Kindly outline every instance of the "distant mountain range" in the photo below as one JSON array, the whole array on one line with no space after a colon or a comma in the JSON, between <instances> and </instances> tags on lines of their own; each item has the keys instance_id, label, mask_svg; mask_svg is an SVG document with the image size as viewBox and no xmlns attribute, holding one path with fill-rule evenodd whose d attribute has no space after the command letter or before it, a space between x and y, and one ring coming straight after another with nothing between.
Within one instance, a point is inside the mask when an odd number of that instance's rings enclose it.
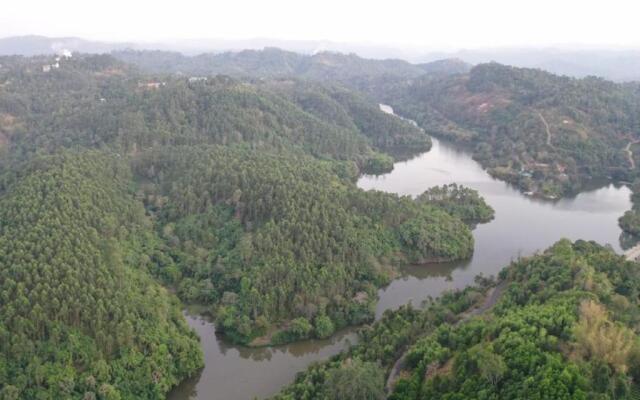
<instances>
[{"instance_id":1,"label":"distant mountain range","mask_svg":"<svg viewBox=\"0 0 640 400\"><path fill-rule=\"evenodd\" d=\"M102 53L125 49L174 51L187 55L195 55L204 53L249 50L261 50L267 47L275 47L294 52L305 54L312 54L324 51L330 51L346 53L356 53L363 57L380 59L385 58L400 58L413 60L409 53L397 48L373 45L303 40L284 40L261 38L241 40L211 39L186 39L161 42L109 42L88 40L76 37L50 37L31 35L0 38L0 55L12 55L17 54L26 56L57 53L61 47L75 52L94 53Z\"/></svg>"},{"instance_id":2,"label":"distant mountain range","mask_svg":"<svg viewBox=\"0 0 640 400\"><path fill-rule=\"evenodd\" d=\"M409 79L418 77L428 73L467 73L472 65L456 59L446 59L420 64L414 64L398 59L388 59L380 60L363 58L357 55L326 51L313 54L302 54L270 47L263 50L244 50L236 52L208 53L195 56L187 56L178 52L125 50L121 51L112 51L112 55L122 61L136 66L150 72L179 74L193 76L211 76L221 74L239 77L260 78L291 77L321 81L341 82L349 86L366 90L370 88L372 81L380 78Z\"/></svg>"},{"instance_id":3,"label":"distant mountain range","mask_svg":"<svg viewBox=\"0 0 640 400\"><path fill-rule=\"evenodd\" d=\"M456 58L475 65L493 61L503 64L521 67L542 69L555 74L577 77L597 76L616 81L640 81L640 49L598 49L580 48L576 49L564 48L510 48L512 49L478 50L463 50L452 53L432 53L420 58L420 61L425 62L446 58Z\"/></svg>"},{"instance_id":4,"label":"distant mountain range","mask_svg":"<svg viewBox=\"0 0 640 400\"><path fill-rule=\"evenodd\" d=\"M87 40L75 37L56 38L40 36L19 36L0 39L0 55L33 55L58 53L65 49L73 52L94 53L105 53L128 50L154 50L177 53L167 60L176 61L172 57L182 55L192 56L209 53L238 52L244 50L261 50L265 48L279 48L290 52L311 55L323 52L353 53L365 58L382 59L392 58L405 60L414 63L425 63L442 59L457 59L470 64L478 64L492 61L520 67L537 68L557 74L578 77L599 76L616 81L629 81L640 80L640 49L606 49L566 47L556 48L518 48L461 50L454 52L436 52L413 50L374 45L330 42L326 41L297 41L260 38L247 40L223 40L209 39L179 40L167 42L104 42ZM202 55L201 61L206 60L207 56Z\"/></svg>"}]
</instances>

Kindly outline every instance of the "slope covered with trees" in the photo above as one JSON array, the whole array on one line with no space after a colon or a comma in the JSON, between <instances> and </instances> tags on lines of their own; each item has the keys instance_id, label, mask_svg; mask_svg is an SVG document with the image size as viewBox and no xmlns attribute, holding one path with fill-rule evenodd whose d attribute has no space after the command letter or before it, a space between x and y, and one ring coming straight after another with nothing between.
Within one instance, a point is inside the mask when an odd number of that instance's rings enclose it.
<instances>
[{"instance_id":1,"label":"slope covered with trees","mask_svg":"<svg viewBox=\"0 0 640 400\"><path fill-rule=\"evenodd\" d=\"M380 370L388 372L400 354L405 354L404 370L388 395L383 392L384 379L376 378L372 398L411 399L491 399L553 398L558 399L634 399L640 377L640 350L638 338L638 291L640 287L640 272L636 263L626 261L608 249L591 242L562 240L542 254L520 260L506 268L500 274L503 290L495 306L483 314L469 312L483 297L490 282L481 280L477 287L446 295L421 311L405 308L389 313L362 333L358 345L326 362L312 366L276 397L280 399L309 399L324 398L331 393L332 382L341 381L337 376L377 376ZM362 387L371 393L370 382L366 385L353 378L343 389L344 399L357 399Z\"/></svg>"},{"instance_id":2,"label":"slope covered with trees","mask_svg":"<svg viewBox=\"0 0 640 400\"><path fill-rule=\"evenodd\" d=\"M468 74L428 76L402 83L394 82L376 91L380 98L394 106L399 114L416 120L427 132L470 145L474 151L474 157L495 176L516 184L523 190L550 196L558 196L579 189L587 181L594 178L628 179L636 175L636 163L631 160L626 148L640 137L640 92L636 84L617 84L597 78L574 79L555 75L538 70L509 67L493 63L475 66Z\"/></svg>"},{"instance_id":3,"label":"slope covered with trees","mask_svg":"<svg viewBox=\"0 0 640 400\"><path fill-rule=\"evenodd\" d=\"M148 253L155 240L141 205L135 201L128 188L131 176L128 166L118 158L97 152L87 152L82 154L68 153L35 159L3 179L0 203L0 393L3 399L102 398L106 399L135 398L160 399L174 385L202 366L202 356L197 339L184 322L177 299L152 280L148 272L151 262Z\"/></svg>"},{"instance_id":4,"label":"slope covered with trees","mask_svg":"<svg viewBox=\"0 0 640 400\"><path fill-rule=\"evenodd\" d=\"M427 65L415 65L405 61L396 59L382 60L365 59L353 54L345 54L334 52L321 52L311 55L306 55L274 48L266 48L262 50L246 50L234 52L211 53L194 56L186 56L176 52L156 51L116 51L112 53L115 58L154 73L177 73L200 76L228 75L238 77L280 78L285 77L297 77L306 79L348 83L358 82L362 83L382 77L396 77L409 78L419 76L433 66Z\"/></svg>"},{"instance_id":5,"label":"slope covered with trees","mask_svg":"<svg viewBox=\"0 0 640 400\"><path fill-rule=\"evenodd\" d=\"M628 180L635 177L640 155L634 150L640 137L640 91L637 84L618 84L594 77L578 79L555 75L540 70L510 67L494 63L472 67L454 59L415 65L396 60L369 60L350 55L323 53L306 56L274 49L256 51L204 55L193 57L173 55L171 63L162 61L168 54L160 52L117 52L115 56L152 71L194 73L207 76L221 73L258 78L289 77L318 82L336 82L367 94L372 99L392 105L400 115L414 120L428 132L469 145L474 151L474 157L495 176L515 184L525 191L548 197L556 197L577 191L592 179Z\"/></svg>"},{"instance_id":6,"label":"slope covered with trees","mask_svg":"<svg viewBox=\"0 0 640 400\"><path fill-rule=\"evenodd\" d=\"M306 80L282 80L271 80L266 85L271 89L289 98L306 111L317 116L321 119L332 121L336 124L346 129L362 132L376 148L384 150L400 147L416 152L425 151L430 148L430 139L424 132L405 120L382 113L377 105L360 93L333 83L317 83Z\"/></svg>"},{"instance_id":7,"label":"slope covered with trees","mask_svg":"<svg viewBox=\"0 0 640 400\"><path fill-rule=\"evenodd\" d=\"M0 73L0 144L12 158L23 158L37 151L54 151L62 147L107 147L134 154L143 149L159 145L228 144L246 142L269 148L305 152L321 158L333 158L356 161L359 167L366 169L368 165L384 158L379 152L385 146L400 144L427 148L430 144L428 136L416 128L379 111L376 104L344 89L333 88L334 98L340 93L341 101L328 99L324 88L309 86L306 90L308 98L327 100L335 110L328 115L312 104L300 102L282 91L270 90L269 85L237 80L222 76L196 81L173 77L156 77L142 74L108 56L83 56L59 61L60 67L43 73L42 63L53 61L45 57L35 59L3 58ZM336 114L342 115L347 121L332 119Z\"/></svg>"},{"instance_id":8,"label":"slope covered with trees","mask_svg":"<svg viewBox=\"0 0 640 400\"><path fill-rule=\"evenodd\" d=\"M453 394L470 398L599 398L620 399L633 398L638 383L640 362L637 331L639 274L637 264L625 261L611 252L592 243L561 241L544 254L522 261L503 271L502 276L511 283L493 312L484 319L476 319L464 324L440 327L432 334L418 341L409 352L410 376L398 383L391 399L451 398Z\"/></svg>"},{"instance_id":9,"label":"slope covered with trees","mask_svg":"<svg viewBox=\"0 0 640 400\"><path fill-rule=\"evenodd\" d=\"M493 283L489 280L479 280L478 285L458 292L449 292L429 304L422 310L414 308L410 305L402 307L394 311L386 311L380 320L360 330L358 344L324 362L311 365L305 372L298 374L294 382L285 388L273 398L281 400L294 400L329 399L338 398L348 400L362 398L361 393L368 393L367 399L387 399L385 383L390 368L407 347L442 324L454 324L463 318L465 312L475 305ZM341 388L335 388L335 381L341 382ZM359 377L370 377L365 384ZM336 390L340 390L340 397L335 397Z\"/></svg>"},{"instance_id":10,"label":"slope covered with trees","mask_svg":"<svg viewBox=\"0 0 640 400\"><path fill-rule=\"evenodd\" d=\"M169 262L156 272L168 282L178 286L180 295L187 301L211 304L217 307L218 327L236 340L245 343L258 338L254 344L289 341L312 336L323 337L327 335L327 326L337 328L371 319L377 288L388 281L397 262L423 262L467 258L473 250L473 240L468 227L436 205L380 192L364 192L351 183L356 170L352 163L320 160L305 156L279 155L246 147L207 147L171 147L143 154L136 162L136 172L143 178L142 191L148 209L157 214L159 227L175 263Z\"/></svg>"}]
</instances>

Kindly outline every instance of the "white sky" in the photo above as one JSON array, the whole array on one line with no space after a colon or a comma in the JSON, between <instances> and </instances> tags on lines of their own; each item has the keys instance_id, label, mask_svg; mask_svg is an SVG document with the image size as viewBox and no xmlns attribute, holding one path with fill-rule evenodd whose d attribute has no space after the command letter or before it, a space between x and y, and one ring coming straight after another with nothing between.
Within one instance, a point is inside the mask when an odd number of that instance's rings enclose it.
<instances>
[{"instance_id":1,"label":"white sky","mask_svg":"<svg viewBox=\"0 0 640 400\"><path fill-rule=\"evenodd\" d=\"M243 39L258 38L291 39L386 44L405 47L440 48L465 48L515 46L542 46L564 44L577 44L624 47L640 45L640 1L546 0L422 0L368 0L319 0L315 1L295 0L154 0L3 0L0 15L0 37L27 34L54 36L78 36L91 39L126 41L149 41L173 39Z\"/></svg>"}]
</instances>

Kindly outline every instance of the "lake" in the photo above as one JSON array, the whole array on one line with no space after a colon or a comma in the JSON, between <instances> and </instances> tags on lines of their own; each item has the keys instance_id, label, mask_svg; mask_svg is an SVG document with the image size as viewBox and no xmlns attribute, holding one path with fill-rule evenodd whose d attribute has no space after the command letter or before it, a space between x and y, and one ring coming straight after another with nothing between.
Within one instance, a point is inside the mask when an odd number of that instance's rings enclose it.
<instances>
[{"instance_id":1,"label":"lake","mask_svg":"<svg viewBox=\"0 0 640 400\"><path fill-rule=\"evenodd\" d=\"M493 179L471 157L469 153L433 138L433 146L430 151L407 161L396 163L393 171L383 176L363 176L358 182L358 187L415 196L432 186L455 182L476 189L495 210L495 219L489 223L480 225L474 229L475 249L472 259L461 262L402 267L401 276L379 291L379 302L375 311L378 319L386 309L394 309L409 302L418 305L429 296L436 297L445 290L463 287L472 283L475 276L481 273L486 276L493 275L513 260L543 250L561 238L594 240L602 244L610 244L615 251L621 252L619 241L621 233L616 220L631 207L629 188L622 186L607 185L552 202L532 198L524 195L506 183ZM213 325L206 317L187 314L187 321L200 336L205 355L206 366L199 375L182 383L169 396L170 400L205 399L243 400L268 397L293 380L296 373L303 370L312 362L323 360L343 350L356 340L354 329L341 332L326 340L311 340L284 346L253 349L229 345L215 335Z\"/></svg>"},{"instance_id":2,"label":"lake","mask_svg":"<svg viewBox=\"0 0 640 400\"><path fill-rule=\"evenodd\" d=\"M552 202L526 196L507 183L494 179L465 151L433 138L433 146L430 151L408 161L396 163L392 172L379 177L365 176L358 181L359 187L415 196L420 194L429 187L455 182L477 190L495 210L495 219L487 224L478 225L473 232L475 241L473 258L465 261L403 268L404 276L378 292L380 297L376 313L379 317L385 309L393 309L410 301L416 306L429 296L437 296L444 290L464 287L472 283L475 276L481 273L487 276L496 274L513 260L543 250L561 238L594 240L602 244L609 244L616 252L621 252L620 241L621 232L617 220L625 211L631 208L630 191L626 186L607 185Z\"/></svg>"}]
</instances>

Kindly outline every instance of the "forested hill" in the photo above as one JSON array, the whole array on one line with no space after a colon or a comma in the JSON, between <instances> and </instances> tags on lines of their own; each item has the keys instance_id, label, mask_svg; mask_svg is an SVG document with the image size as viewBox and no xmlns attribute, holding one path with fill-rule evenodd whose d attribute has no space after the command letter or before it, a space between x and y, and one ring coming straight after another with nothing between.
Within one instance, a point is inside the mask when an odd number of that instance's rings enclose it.
<instances>
[{"instance_id":1,"label":"forested hill","mask_svg":"<svg viewBox=\"0 0 640 400\"><path fill-rule=\"evenodd\" d=\"M239 77L261 77L265 78L282 77L297 77L306 79L337 82L359 86L380 78L399 78L406 79L415 78L430 72L462 73L468 71L471 65L458 60L443 60L422 64L412 64L402 60L392 59L382 60L366 59L353 54L345 54L334 52L322 52L311 55L305 55L274 48L266 48L262 50L247 50L236 52L212 53L195 56L187 56L177 53L162 51L116 51L111 54L118 59L151 72L160 73L175 73L194 76L209 76L221 74Z\"/></svg>"},{"instance_id":2,"label":"forested hill","mask_svg":"<svg viewBox=\"0 0 640 400\"><path fill-rule=\"evenodd\" d=\"M430 133L472 145L475 157L494 175L517 184L525 191L533 191L549 196L557 196L580 188L587 179L596 178L630 179L636 175L637 154L633 153L635 143L640 137L640 87L635 84L617 84L593 77L580 79L557 76L540 70L516 68L493 63L475 66L469 73L445 76L427 76L404 83L395 82L375 88L376 97L394 106L397 112L415 120Z\"/></svg>"},{"instance_id":3,"label":"forested hill","mask_svg":"<svg viewBox=\"0 0 640 400\"><path fill-rule=\"evenodd\" d=\"M159 230L167 244L166 253L172 256L156 266L156 273L167 283L178 287L178 294L187 301L214 305L219 329L238 342L258 344L278 343L311 337L326 337L336 329L370 320L375 302L377 288L388 281L399 261L424 262L468 258L473 250L473 237L456 213L433 201L419 201L380 192L365 192L354 185L349 164L318 160L307 156L277 155L244 147L195 147L188 146L157 149L141 155L135 162L137 175L143 180L142 193L148 209L155 214ZM466 201L471 208L488 208L484 202ZM474 222L483 222L485 218L474 218Z\"/></svg>"},{"instance_id":4,"label":"forested hill","mask_svg":"<svg viewBox=\"0 0 640 400\"><path fill-rule=\"evenodd\" d=\"M227 144L245 142L277 149L300 150L320 157L354 160L363 168L369 163L378 168L391 168L391 160L376 153L383 147L401 145L425 149L430 145L428 136L408 123L380 112L377 104L345 89L307 86L304 99L284 90L273 90L268 84L247 82L222 76L195 81L184 78L144 75L108 56L84 56L61 60L58 67L44 73L42 67L55 61L50 56L33 59L5 58L0 74L0 143L12 157L22 157L36 151L53 151L58 148L80 146L116 148L129 154L154 145L201 144ZM273 84L282 88L286 83Z\"/></svg>"},{"instance_id":5,"label":"forested hill","mask_svg":"<svg viewBox=\"0 0 640 400\"><path fill-rule=\"evenodd\" d=\"M382 319L361 333L359 344L324 363L313 365L275 398L283 400L328 398L355 399L361 398L402 400L443 399L635 399L639 390L640 364L638 293L640 286L638 265L592 242L562 240L541 254L519 260L501 271L499 286L481 278L475 286L446 294L420 311L408 307L386 312ZM386 393L385 383L395 363L398 379L392 380Z\"/></svg>"},{"instance_id":6,"label":"forested hill","mask_svg":"<svg viewBox=\"0 0 640 400\"><path fill-rule=\"evenodd\" d=\"M415 121L429 133L468 144L473 148L475 158L495 176L513 183L525 191L549 197L556 197L576 191L591 179L628 180L634 178L640 156L634 151L640 138L640 87L636 84L618 84L594 77L578 79L554 75L541 70L510 67L495 63L483 64L473 67L458 60L445 60L415 65L396 60L369 60L337 53L319 53L312 56L301 55L276 49L266 49L190 57L164 52L116 52L114 56L148 70L206 76L219 73L258 78L289 77L318 82L336 82L366 94L369 98L392 105L398 113Z\"/></svg>"},{"instance_id":7,"label":"forested hill","mask_svg":"<svg viewBox=\"0 0 640 400\"><path fill-rule=\"evenodd\" d=\"M129 189L131 176L128 165L118 158L95 152L85 152L81 154L64 153L53 156L33 159L5 182L0 199L0 394L3 399L122 398L160 398L173 386L202 366L203 362L197 338L184 322L178 301L149 276L150 253L154 242L154 233L140 203L135 201Z\"/></svg>"}]
</instances>

